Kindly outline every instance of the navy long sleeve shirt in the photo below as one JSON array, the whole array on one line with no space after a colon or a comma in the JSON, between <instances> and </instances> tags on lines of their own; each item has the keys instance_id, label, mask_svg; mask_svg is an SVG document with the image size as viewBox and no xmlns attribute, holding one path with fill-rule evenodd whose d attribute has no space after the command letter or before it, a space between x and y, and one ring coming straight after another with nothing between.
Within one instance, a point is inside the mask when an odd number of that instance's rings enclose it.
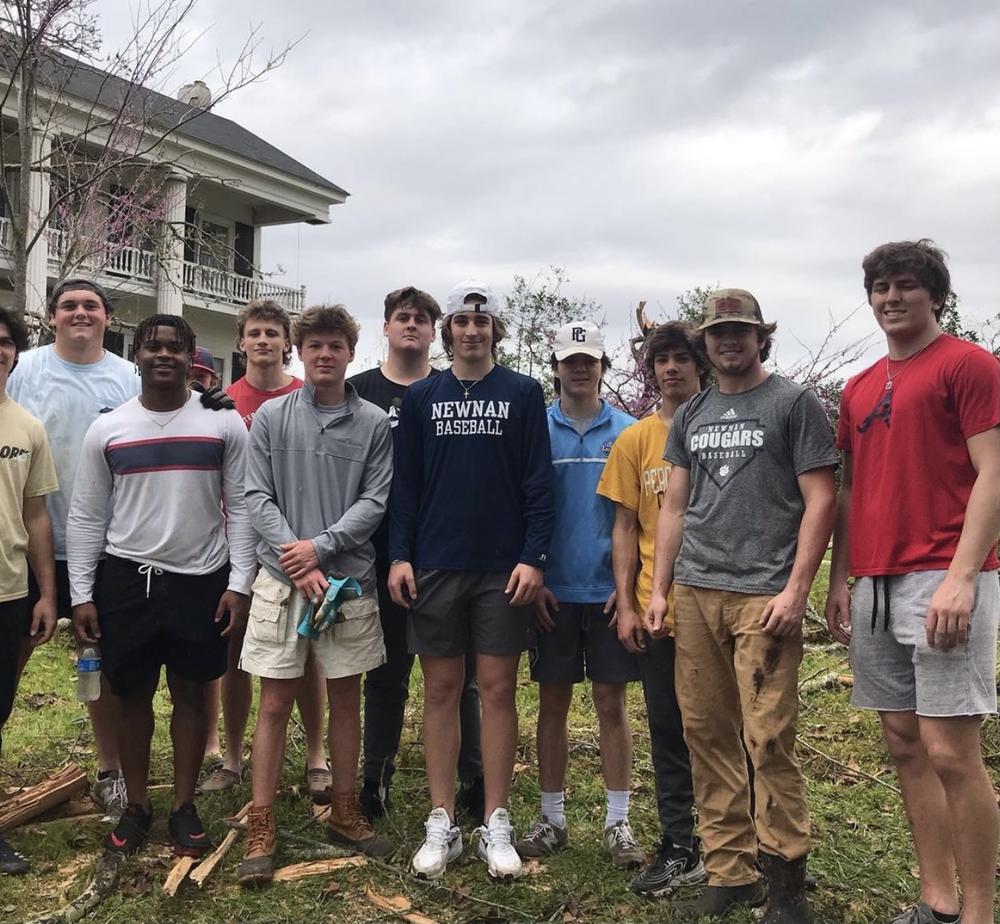
<instances>
[{"instance_id":1,"label":"navy long sleeve shirt","mask_svg":"<svg viewBox=\"0 0 1000 924\"><path fill-rule=\"evenodd\" d=\"M467 391L450 371L412 384L404 394L395 441L395 472L390 503L390 559L411 562L415 568L472 571L506 571L521 563L544 568L554 520L551 452L543 393L536 380L496 365L488 374Z\"/></svg>"}]
</instances>

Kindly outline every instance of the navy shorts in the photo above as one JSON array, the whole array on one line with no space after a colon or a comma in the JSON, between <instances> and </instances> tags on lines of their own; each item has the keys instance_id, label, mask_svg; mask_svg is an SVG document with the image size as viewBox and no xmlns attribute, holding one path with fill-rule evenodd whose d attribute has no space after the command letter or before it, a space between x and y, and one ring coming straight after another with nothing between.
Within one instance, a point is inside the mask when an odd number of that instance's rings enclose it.
<instances>
[{"instance_id":1,"label":"navy shorts","mask_svg":"<svg viewBox=\"0 0 1000 924\"><path fill-rule=\"evenodd\" d=\"M229 565L205 575L180 574L153 568L134 561L108 556L97 584L96 600L101 634L102 670L116 696L128 695L155 683L163 667L184 678L199 682L209 682L223 675L227 668L228 639L220 635L227 625L226 619L216 624L214 617L221 597L228 587Z\"/></svg>"}]
</instances>

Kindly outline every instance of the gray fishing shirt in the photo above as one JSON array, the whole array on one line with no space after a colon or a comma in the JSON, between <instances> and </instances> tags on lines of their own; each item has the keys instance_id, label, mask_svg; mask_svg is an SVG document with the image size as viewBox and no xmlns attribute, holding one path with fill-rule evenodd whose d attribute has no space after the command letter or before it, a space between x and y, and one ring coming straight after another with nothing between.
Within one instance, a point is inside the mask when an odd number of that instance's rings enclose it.
<instances>
[{"instance_id":1,"label":"gray fishing shirt","mask_svg":"<svg viewBox=\"0 0 1000 924\"><path fill-rule=\"evenodd\" d=\"M333 410L316 405L314 388L308 384L290 394L266 402L257 410L250 432L245 495L250 520L260 537L258 559L277 579L291 583L278 563L282 544L302 539L312 539L324 574L357 578L366 593L375 591L374 550L370 539L385 514L392 477L392 443L388 416L381 408L360 398L350 383L345 384L346 402Z\"/></svg>"}]
</instances>

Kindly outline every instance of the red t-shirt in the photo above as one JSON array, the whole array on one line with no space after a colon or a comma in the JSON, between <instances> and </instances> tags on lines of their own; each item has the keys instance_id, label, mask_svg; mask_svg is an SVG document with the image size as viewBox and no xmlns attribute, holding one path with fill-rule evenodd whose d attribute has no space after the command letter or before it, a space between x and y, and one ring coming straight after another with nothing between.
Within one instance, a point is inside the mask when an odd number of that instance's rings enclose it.
<instances>
[{"instance_id":1,"label":"red t-shirt","mask_svg":"<svg viewBox=\"0 0 1000 924\"><path fill-rule=\"evenodd\" d=\"M293 376L291 382L279 389L271 391L267 391L256 388L249 383L245 376L229 386L227 393L234 400L237 410L241 415L248 429L250 428L255 414L262 404L271 399L289 394L302 387L304 381Z\"/></svg>"},{"instance_id":2,"label":"red t-shirt","mask_svg":"<svg viewBox=\"0 0 1000 924\"><path fill-rule=\"evenodd\" d=\"M956 551L976 473L967 451L966 439L1000 425L1000 364L992 354L974 344L943 333L904 367L901 362L892 362L893 388L886 391L886 358L849 380L843 392L836 445L854 457L850 515L850 573L855 576L889 575L949 568ZM983 571L1000 568L994 544L984 562Z\"/></svg>"}]
</instances>

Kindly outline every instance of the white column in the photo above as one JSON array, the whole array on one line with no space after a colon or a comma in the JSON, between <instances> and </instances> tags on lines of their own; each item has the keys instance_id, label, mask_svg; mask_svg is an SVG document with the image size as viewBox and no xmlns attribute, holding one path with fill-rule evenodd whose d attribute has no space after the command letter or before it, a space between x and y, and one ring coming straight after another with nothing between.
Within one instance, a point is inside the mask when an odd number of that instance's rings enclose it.
<instances>
[{"instance_id":1,"label":"white column","mask_svg":"<svg viewBox=\"0 0 1000 924\"><path fill-rule=\"evenodd\" d=\"M183 313L183 266L187 181L184 175L172 172L165 178L163 194L163 210L157 272L157 313L179 315Z\"/></svg>"},{"instance_id":2,"label":"white column","mask_svg":"<svg viewBox=\"0 0 1000 924\"><path fill-rule=\"evenodd\" d=\"M31 131L31 159L34 166L28 178L29 188L29 206L26 225L28 242L32 239L41 226L49 206L51 137L38 127ZM38 239L27 256L26 279L26 316L41 319L46 317L48 267L48 242L44 235Z\"/></svg>"}]
</instances>

